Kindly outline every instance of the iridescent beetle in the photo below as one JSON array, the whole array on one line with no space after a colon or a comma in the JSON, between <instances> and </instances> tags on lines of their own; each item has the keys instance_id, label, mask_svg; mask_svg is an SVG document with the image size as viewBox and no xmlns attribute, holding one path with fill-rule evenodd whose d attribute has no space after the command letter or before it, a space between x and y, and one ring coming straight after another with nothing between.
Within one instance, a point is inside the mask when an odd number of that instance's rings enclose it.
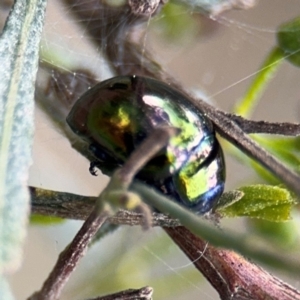
<instances>
[{"instance_id":1,"label":"iridescent beetle","mask_svg":"<svg viewBox=\"0 0 300 300\"><path fill-rule=\"evenodd\" d=\"M102 82L98 84L84 94L76 103L67 117L67 122L73 131L87 142L97 161L91 164L91 169L95 164L105 174L110 175L113 171L124 163L134 149L159 125L181 128L180 134L170 140L169 144L159 153L138 173L137 178L155 187L183 205L197 213L204 214L213 208L224 190L225 170L223 152L216 138L212 123L182 94L165 83L149 78L137 76L119 76Z\"/></svg>"}]
</instances>

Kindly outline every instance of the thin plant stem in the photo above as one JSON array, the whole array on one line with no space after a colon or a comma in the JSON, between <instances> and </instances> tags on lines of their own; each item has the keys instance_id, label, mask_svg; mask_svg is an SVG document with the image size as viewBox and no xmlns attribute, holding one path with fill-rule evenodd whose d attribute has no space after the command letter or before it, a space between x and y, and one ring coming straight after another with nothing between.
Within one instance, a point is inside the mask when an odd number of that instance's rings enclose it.
<instances>
[{"instance_id":1,"label":"thin plant stem","mask_svg":"<svg viewBox=\"0 0 300 300\"><path fill-rule=\"evenodd\" d=\"M151 300L152 298L153 290L151 287L147 286L140 289L131 289L120 292L105 296L93 298L88 300Z\"/></svg>"},{"instance_id":2,"label":"thin plant stem","mask_svg":"<svg viewBox=\"0 0 300 300\"><path fill-rule=\"evenodd\" d=\"M98 210L94 209L79 231L78 232L73 240L59 256L56 264L41 288L41 290L33 294L28 300L54 300L59 299L60 295L65 284L68 280L70 276L78 264L80 259L84 255L89 244L93 237L101 226L107 219L110 214L110 211L105 209L99 214Z\"/></svg>"}]
</instances>

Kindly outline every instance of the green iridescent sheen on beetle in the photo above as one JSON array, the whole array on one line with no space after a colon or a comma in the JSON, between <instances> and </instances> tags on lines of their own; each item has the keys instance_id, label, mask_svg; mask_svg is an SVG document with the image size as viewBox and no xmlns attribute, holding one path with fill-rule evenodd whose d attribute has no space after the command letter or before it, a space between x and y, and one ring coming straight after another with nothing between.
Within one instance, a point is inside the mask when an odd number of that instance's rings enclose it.
<instances>
[{"instance_id":1,"label":"green iridescent sheen on beetle","mask_svg":"<svg viewBox=\"0 0 300 300\"><path fill-rule=\"evenodd\" d=\"M222 150L216 138L212 123L182 94L165 83L149 78L137 76L119 76L102 82L98 84L84 94L76 103L67 117L67 122L73 131L87 142L97 161L90 166L95 165L101 169L104 174L110 175L113 171L124 163L134 149L158 126L173 126L181 129L180 134L170 140L169 144L159 153L138 173L137 178L155 187L190 209L201 214L205 213L211 210L224 190L225 172L225 166Z\"/></svg>"}]
</instances>

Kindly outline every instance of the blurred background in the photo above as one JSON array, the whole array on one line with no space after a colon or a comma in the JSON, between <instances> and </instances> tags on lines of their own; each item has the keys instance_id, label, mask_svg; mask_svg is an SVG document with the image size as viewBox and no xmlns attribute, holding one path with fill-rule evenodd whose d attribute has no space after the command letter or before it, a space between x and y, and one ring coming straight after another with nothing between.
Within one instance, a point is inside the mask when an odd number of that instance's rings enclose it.
<instances>
[{"instance_id":1,"label":"blurred background","mask_svg":"<svg viewBox=\"0 0 300 300\"><path fill-rule=\"evenodd\" d=\"M298 0L261 0L254 8L244 11L228 11L213 20L197 13L194 9L176 4L164 10L147 25L144 41L145 45L163 66L188 89L206 98L217 106L227 111L231 111L234 105L244 94L262 63L276 43L276 31L279 25L300 15L300 5ZM145 232L139 228L124 226L108 236L92 247L82 261L64 290L62 299L86 299L93 296L115 292L129 288L137 288L147 285L154 287L154 299L219 299L217 294L161 229L155 228ZM108 179L104 176L92 177L88 170L89 162L72 149L67 139L62 136L44 113L36 108L36 130L33 153L33 164L30 171L30 185L48 189L92 196L98 195ZM51 63L53 58L49 59L49 52L67 60L63 67L67 71L72 73L70 62L93 71L100 81L112 76L100 52L94 49L86 38L84 28L80 28L80 20L75 20L68 9L57 0L53 0L48 3L46 21L41 49L44 59ZM24 299L40 287L52 268L59 254L72 239L82 223L78 221L68 221L51 225L29 225L28 236L24 250L24 262L22 267L10 280L16 299ZM276 76L269 85L252 118L258 120L299 122L300 110L300 70L288 62L284 62ZM245 184L261 182L248 166L227 155L225 150L227 169L226 189L229 190ZM255 243L255 238L249 230L243 219L221 220L220 228L244 232L249 241ZM300 277L297 278L269 269L294 286L300 289ZM9 0L7 6L3 5L1 17L3 23L8 12ZM236 227L236 222L244 225Z\"/></svg>"}]
</instances>

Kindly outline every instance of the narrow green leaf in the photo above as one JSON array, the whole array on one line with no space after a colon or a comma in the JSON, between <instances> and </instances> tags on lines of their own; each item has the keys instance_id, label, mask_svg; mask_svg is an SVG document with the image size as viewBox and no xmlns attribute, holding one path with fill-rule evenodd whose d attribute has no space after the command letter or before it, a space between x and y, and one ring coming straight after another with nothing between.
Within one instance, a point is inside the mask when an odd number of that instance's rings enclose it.
<instances>
[{"instance_id":1,"label":"narrow green leaf","mask_svg":"<svg viewBox=\"0 0 300 300\"><path fill-rule=\"evenodd\" d=\"M296 203L295 199L291 193L286 189L282 187L277 186L263 185L253 185L249 186L238 189L243 192L244 196L238 201L229 206L222 208L220 208L218 212L222 215L227 217L246 216L258 218L276 222L289 220L292 206Z\"/></svg>"},{"instance_id":2,"label":"narrow green leaf","mask_svg":"<svg viewBox=\"0 0 300 300\"><path fill-rule=\"evenodd\" d=\"M8 18L0 39L0 63L1 67L0 78L0 273L12 272L19 266L21 259L21 247L24 239L29 209L29 195L27 187L28 169L31 162L31 150L33 137L34 85L38 63L38 51L45 11L46 0L17 0Z\"/></svg>"},{"instance_id":3,"label":"narrow green leaf","mask_svg":"<svg viewBox=\"0 0 300 300\"><path fill-rule=\"evenodd\" d=\"M234 111L235 113L244 117L250 117L254 109L271 79L273 78L280 64L283 60L284 54L281 49L275 47L270 53L265 60L260 68L242 100L238 102L235 106Z\"/></svg>"},{"instance_id":4,"label":"narrow green leaf","mask_svg":"<svg viewBox=\"0 0 300 300\"><path fill-rule=\"evenodd\" d=\"M298 17L294 19L293 20L283 24L279 27L277 34L277 40L279 47L283 50L287 60L289 61L296 66L300 67L300 17Z\"/></svg>"}]
</instances>

